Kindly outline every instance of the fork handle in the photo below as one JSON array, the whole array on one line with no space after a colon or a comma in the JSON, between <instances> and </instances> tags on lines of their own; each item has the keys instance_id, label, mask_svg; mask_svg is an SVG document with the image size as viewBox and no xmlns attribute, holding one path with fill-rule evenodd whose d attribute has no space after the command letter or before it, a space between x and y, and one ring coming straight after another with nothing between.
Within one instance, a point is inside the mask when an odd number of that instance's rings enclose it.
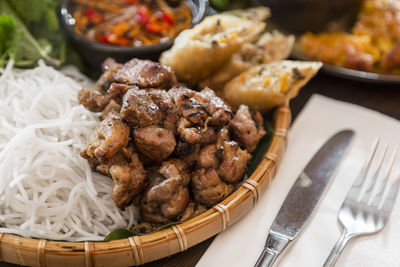
<instances>
[{"instance_id":1,"label":"fork handle","mask_svg":"<svg viewBox=\"0 0 400 267\"><path fill-rule=\"evenodd\" d=\"M340 237L333 248L330 254L326 260L323 266L324 267L333 267L337 261L339 257L339 256L347 244L349 240L353 238L355 236L350 234L347 231L343 231Z\"/></svg>"}]
</instances>

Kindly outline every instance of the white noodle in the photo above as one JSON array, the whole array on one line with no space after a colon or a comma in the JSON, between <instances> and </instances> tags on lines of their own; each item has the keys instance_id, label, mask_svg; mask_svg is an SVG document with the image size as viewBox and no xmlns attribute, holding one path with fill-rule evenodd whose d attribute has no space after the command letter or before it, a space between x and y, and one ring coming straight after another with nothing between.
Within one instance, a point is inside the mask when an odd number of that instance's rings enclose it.
<instances>
[{"instance_id":1,"label":"white noodle","mask_svg":"<svg viewBox=\"0 0 400 267\"><path fill-rule=\"evenodd\" d=\"M132 206L121 212L111 200L111 179L97 173L93 173L86 160L79 156L80 150L93 131L98 121L98 114L94 114L78 104L77 93L83 87L92 87L91 82L74 68L69 67L61 73L41 62L37 68L30 70L15 70L11 61L4 69L0 69L0 226L0 232L11 233L29 237L71 241L102 240L111 231L120 227L131 227L136 221L137 209Z\"/></svg>"}]
</instances>

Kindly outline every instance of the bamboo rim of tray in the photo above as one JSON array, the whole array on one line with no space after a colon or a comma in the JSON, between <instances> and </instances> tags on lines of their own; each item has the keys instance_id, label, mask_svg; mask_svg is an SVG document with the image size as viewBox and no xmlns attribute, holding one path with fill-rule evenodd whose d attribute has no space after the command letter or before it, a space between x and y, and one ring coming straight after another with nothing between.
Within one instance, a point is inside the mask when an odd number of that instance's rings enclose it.
<instances>
[{"instance_id":1,"label":"bamboo rim of tray","mask_svg":"<svg viewBox=\"0 0 400 267\"><path fill-rule=\"evenodd\" d=\"M256 204L265 190L269 185L275 174L286 147L287 135L291 120L291 112L286 104L276 109L274 116L274 132L271 143L260 164L250 177L242 183L240 187L228 197L205 212L183 223L161 231L141 236L135 236L124 239L107 242L64 242L41 240L22 237L11 234L0 233L0 261L16 264L42 267L51 266L61 267L66 266L85 266L89 267L112 266L136 266L181 252L225 230L242 217Z\"/></svg>"}]
</instances>

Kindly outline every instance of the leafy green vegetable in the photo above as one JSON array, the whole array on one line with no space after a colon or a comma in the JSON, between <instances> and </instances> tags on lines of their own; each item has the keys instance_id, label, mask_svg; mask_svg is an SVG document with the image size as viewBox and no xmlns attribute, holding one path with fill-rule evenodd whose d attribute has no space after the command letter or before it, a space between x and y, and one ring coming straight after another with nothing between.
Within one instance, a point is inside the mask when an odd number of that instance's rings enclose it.
<instances>
[{"instance_id":1,"label":"leafy green vegetable","mask_svg":"<svg viewBox=\"0 0 400 267\"><path fill-rule=\"evenodd\" d=\"M105 237L104 241L109 241L122 239L137 235L135 233L127 229L120 228L113 231Z\"/></svg>"},{"instance_id":2,"label":"leafy green vegetable","mask_svg":"<svg viewBox=\"0 0 400 267\"><path fill-rule=\"evenodd\" d=\"M229 4L229 0L210 0L210 2L213 8L217 9L218 10L224 10L228 8Z\"/></svg>"},{"instance_id":3,"label":"leafy green vegetable","mask_svg":"<svg viewBox=\"0 0 400 267\"><path fill-rule=\"evenodd\" d=\"M133 236L137 236L144 235L144 233L139 232L135 232L127 229L121 228L120 228L111 232L110 234L105 237L104 241L109 241L122 239L127 238ZM173 223L166 224L159 227L152 232L157 232L169 228L174 225L177 225L182 223L184 222L171 222Z\"/></svg>"},{"instance_id":4,"label":"leafy green vegetable","mask_svg":"<svg viewBox=\"0 0 400 267\"><path fill-rule=\"evenodd\" d=\"M250 176L258 166L262 160L269 147L272 140L273 133L273 129L268 122L268 120L265 120L264 127L267 133L264 135L257 146L256 150L252 153L253 155L253 159L252 157L251 163L248 169L247 175Z\"/></svg>"},{"instance_id":5,"label":"leafy green vegetable","mask_svg":"<svg viewBox=\"0 0 400 267\"><path fill-rule=\"evenodd\" d=\"M156 232L167 229L168 228L169 228L174 225L178 225L184 222L171 222L173 223L169 223L161 226L157 228L154 232Z\"/></svg>"},{"instance_id":6,"label":"leafy green vegetable","mask_svg":"<svg viewBox=\"0 0 400 267\"><path fill-rule=\"evenodd\" d=\"M15 12L23 21L25 24L29 25L33 23L37 23L41 21L42 20L43 12L46 10L48 2L51 2L47 0L21 0L15 1L6 0L9 5Z\"/></svg>"},{"instance_id":7,"label":"leafy green vegetable","mask_svg":"<svg viewBox=\"0 0 400 267\"><path fill-rule=\"evenodd\" d=\"M3 54L10 50L11 49L13 45L16 28L15 25L13 18L10 16L1 15L3 16L0 16L0 53Z\"/></svg>"},{"instance_id":8,"label":"leafy green vegetable","mask_svg":"<svg viewBox=\"0 0 400 267\"><path fill-rule=\"evenodd\" d=\"M59 25L56 13L60 0L0 0L0 31L7 33L5 38L0 32L0 66L4 66L9 59L14 59L16 67L30 67L35 65L40 58L44 59L46 63L55 66L59 66L63 63L73 63L76 65L81 66L80 60L66 43L66 39ZM72 56L67 58L67 54Z\"/></svg>"},{"instance_id":9,"label":"leafy green vegetable","mask_svg":"<svg viewBox=\"0 0 400 267\"><path fill-rule=\"evenodd\" d=\"M212 7L218 11L222 11L230 9L237 9L249 7L251 5L251 1L249 0L210 0L210 3Z\"/></svg>"}]
</instances>

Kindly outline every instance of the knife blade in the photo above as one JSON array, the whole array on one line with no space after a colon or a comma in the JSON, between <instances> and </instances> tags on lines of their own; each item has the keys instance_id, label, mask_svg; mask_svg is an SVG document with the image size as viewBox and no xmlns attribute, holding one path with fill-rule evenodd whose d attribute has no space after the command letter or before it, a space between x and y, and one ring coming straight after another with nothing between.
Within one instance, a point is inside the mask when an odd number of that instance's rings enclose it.
<instances>
[{"instance_id":1,"label":"knife blade","mask_svg":"<svg viewBox=\"0 0 400 267\"><path fill-rule=\"evenodd\" d=\"M299 234L310 219L320 199L342 158L354 135L354 132L350 130L344 130L337 133L324 143L309 162L299 176L289 192L280 209L269 231L265 247L255 266L260 267L272 266L278 257L282 252Z\"/></svg>"}]
</instances>

